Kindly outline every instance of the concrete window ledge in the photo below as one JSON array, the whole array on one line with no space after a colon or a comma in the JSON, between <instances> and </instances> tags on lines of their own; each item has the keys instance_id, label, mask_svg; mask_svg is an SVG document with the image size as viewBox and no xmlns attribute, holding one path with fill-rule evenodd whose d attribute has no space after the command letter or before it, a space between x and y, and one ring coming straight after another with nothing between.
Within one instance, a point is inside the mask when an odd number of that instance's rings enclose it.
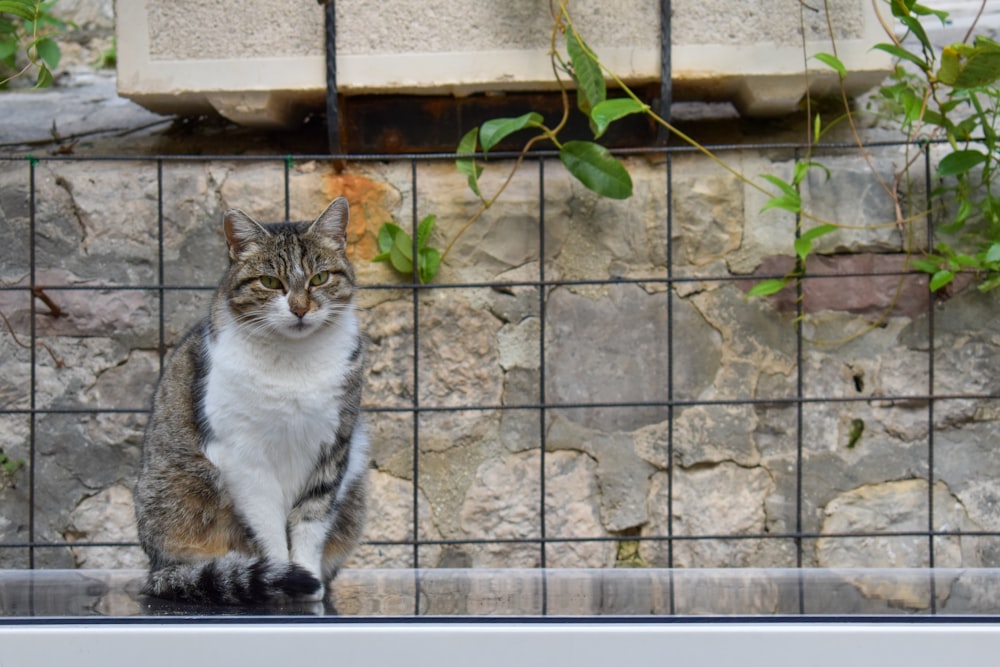
<instances>
[{"instance_id":1,"label":"concrete window ledge","mask_svg":"<svg viewBox=\"0 0 1000 667\"><path fill-rule=\"evenodd\" d=\"M907 569L869 570L636 569L632 570L359 570L343 572L334 585L328 603L317 609L292 604L258 609L205 609L150 600L140 595L142 571L0 571L0 641L3 664L144 665L276 665L293 660L350 665L547 665L671 664L813 666L992 664L1000 644L1000 570Z\"/></svg>"},{"instance_id":2,"label":"concrete window ledge","mask_svg":"<svg viewBox=\"0 0 1000 667\"><path fill-rule=\"evenodd\" d=\"M118 85L120 94L158 113L218 113L240 124L269 127L295 125L308 110L325 108L324 8L319 3L248 0L235 12L230 5L209 0L117 0ZM553 77L547 53L551 21L547 2L463 2L459 0L402 0L390 3L336 0L338 91L344 95L383 94L465 95L493 91L553 90ZM802 7L800 0L672 0L671 37L673 80L675 99L732 101L744 115L782 115L796 110L807 89L820 96L839 90L835 73L807 55L832 50L825 15ZM609 67L632 84L648 83L660 80L660 0L576 0L571 7L581 32ZM870 47L884 38L869 0L831 0L830 5L839 56L849 71L847 89L856 94L878 84L890 70L890 56ZM806 49L800 36L805 25Z\"/></svg>"}]
</instances>

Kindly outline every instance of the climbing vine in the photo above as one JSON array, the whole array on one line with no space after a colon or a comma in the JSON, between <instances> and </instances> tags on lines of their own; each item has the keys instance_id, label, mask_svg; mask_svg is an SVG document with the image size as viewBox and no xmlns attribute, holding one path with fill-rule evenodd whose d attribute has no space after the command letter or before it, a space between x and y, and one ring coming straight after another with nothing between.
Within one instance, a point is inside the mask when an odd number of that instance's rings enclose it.
<instances>
[{"instance_id":1,"label":"climbing vine","mask_svg":"<svg viewBox=\"0 0 1000 667\"><path fill-rule=\"evenodd\" d=\"M877 111L902 130L915 148L891 183L879 177L857 129L854 109L843 85L848 73L837 52L832 24L829 31L833 51L811 57L835 71L841 83L841 107L833 119L810 112L809 146L818 146L831 128L844 121L850 125L858 150L896 209L896 219L884 223L908 228L914 222L933 214L936 233L946 238L929 251L909 258L911 267L928 273L932 291L948 285L959 272L972 272L980 278L979 289L988 290L1000 285L1000 194L997 183L1000 161L997 128L1000 115L1000 44L971 30L963 41L936 50L919 19L926 18L948 22L948 13L911 0L872 0L888 41L874 46L899 61L892 76L878 91ZM810 151L794 165L790 179L763 173L755 180L741 173L651 110L590 48L573 21L566 0L550 3L553 19L549 52L554 79L563 97L563 114L556 125L546 125L540 112L490 120L467 132L458 145L455 166L481 204L440 252L428 245L433 215L420 222L416 241L401 227L387 222L379 232L380 254L374 259L390 263L396 271L429 283L459 237L498 200L530 150L543 141L554 146L564 167L584 186L605 197L624 199L632 195L632 182L626 167L598 141L614 122L636 113L645 115L769 198L761 211L780 209L796 215L797 227L793 244L794 268L784 277L761 281L750 290L750 296L769 296L802 279L816 240L851 226L817 217L803 204L800 185L813 169L829 177L829 169ZM906 210L904 184L911 166L931 143L937 156L933 210ZM506 178L490 196L483 192L480 179L488 164L489 152L511 135L530 132ZM561 134L573 109L568 81L573 83L576 111L587 116L594 141L562 141ZM613 82L618 96L609 99L607 81ZM828 11L803 6L802 11ZM412 253L418 256L415 270Z\"/></svg>"}]
</instances>

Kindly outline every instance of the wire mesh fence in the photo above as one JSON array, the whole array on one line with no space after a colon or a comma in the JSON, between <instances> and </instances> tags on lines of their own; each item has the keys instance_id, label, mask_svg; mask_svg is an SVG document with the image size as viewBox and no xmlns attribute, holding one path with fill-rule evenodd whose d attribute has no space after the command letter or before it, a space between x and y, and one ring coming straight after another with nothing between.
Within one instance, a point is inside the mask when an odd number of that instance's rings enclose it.
<instances>
[{"instance_id":1,"label":"wire mesh fence","mask_svg":"<svg viewBox=\"0 0 1000 667\"><path fill-rule=\"evenodd\" d=\"M370 256L357 255L372 349L373 390L364 404L373 426L375 470L391 473L394 507L384 501L368 537L360 563L414 567L504 565L555 567L587 565L736 566L996 565L1000 523L992 517L997 391L988 366L998 356L991 296L954 297L943 304L928 290L926 276L906 268L904 245L917 252L935 246L932 228L916 225L916 237L891 228L855 247L832 245L810 261L806 274L778 298L747 300L743 294L757 279L786 276L787 264L760 249L750 276L738 254L760 242L758 206L743 196L734 222L723 196L697 189L716 175L688 175L694 155L686 148L622 151L643 172L640 201L606 209L566 187L550 154L531 155L516 178L521 185L503 229L524 257L494 261L473 251L492 240L481 236L431 285L367 268ZM0 515L0 558L6 567L88 566L88 552L136 549L135 540L108 523L129 513L129 500L105 492L131 484L152 387L170 347L203 310L222 268L217 212L265 181L272 219L305 219L318 198L345 193L370 227L352 232L359 247L380 221L363 212L374 205L321 155L251 156L93 158L57 156L2 159L0 197L4 220L0 301L5 379L0 388L4 474ZM350 156L347 172L381 173L399 195L385 206L411 230L445 198L438 176L454 155ZM608 212L645 230L636 242L650 257L624 269L616 259L587 264L604 246L586 246L589 234L626 234ZM718 146L727 157L778 164L796 159L804 146ZM926 208L933 188L930 147L882 144L888 164L900 149L924 152L913 191L916 206ZM79 507L89 498L121 505L123 513L95 511L88 528ZM764 230L790 250L797 222L786 215L783 226ZM692 228L691 202L702 202L714 227ZM815 190L812 201L836 214L844 202ZM832 161L852 161L846 148L824 148ZM877 296L860 306L848 297L867 289ZM566 264L574 234L586 245ZM864 210L869 194L849 183ZM104 359L98 371L82 371L89 359ZM455 340L468 354L448 357ZM717 231L736 223L735 240Z\"/></svg>"}]
</instances>

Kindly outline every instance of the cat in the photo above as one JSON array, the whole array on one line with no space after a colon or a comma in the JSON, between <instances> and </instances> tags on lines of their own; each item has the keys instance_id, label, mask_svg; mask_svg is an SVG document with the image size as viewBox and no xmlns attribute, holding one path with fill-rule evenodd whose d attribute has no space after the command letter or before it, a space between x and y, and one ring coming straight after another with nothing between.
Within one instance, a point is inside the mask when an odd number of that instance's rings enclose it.
<instances>
[{"instance_id":1,"label":"cat","mask_svg":"<svg viewBox=\"0 0 1000 667\"><path fill-rule=\"evenodd\" d=\"M369 460L367 431L360 411L364 348L354 307L355 273L346 256L347 201L336 198L313 223L258 223L237 208L225 211L223 225L230 263L211 303L210 314L188 332L169 357L156 390L144 440L139 477L134 492L139 540L151 563L143 593L162 598L210 604L254 604L283 599L322 601L328 584L359 542L364 524Z\"/></svg>"}]
</instances>

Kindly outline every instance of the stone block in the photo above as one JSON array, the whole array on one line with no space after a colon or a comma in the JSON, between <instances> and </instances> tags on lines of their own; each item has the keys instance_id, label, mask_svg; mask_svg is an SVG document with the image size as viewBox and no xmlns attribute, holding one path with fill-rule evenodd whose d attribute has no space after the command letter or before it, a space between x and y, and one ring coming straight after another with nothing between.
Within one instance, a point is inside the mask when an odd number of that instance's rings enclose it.
<instances>
[{"instance_id":1,"label":"stone block","mask_svg":"<svg viewBox=\"0 0 1000 667\"><path fill-rule=\"evenodd\" d=\"M70 524L65 533L68 542L138 542L138 536L136 531L134 506L131 489L121 485L109 487L98 493L83 500L70 514ZM102 547L80 546L71 549L78 568L95 569L138 569L148 567L147 557L139 547Z\"/></svg>"},{"instance_id":2,"label":"stone block","mask_svg":"<svg viewBox=\"0 0 1000 667\"><path fill-rule=\"evenodd\" d=\"M592 298L561 287L552 291L547 301L546 350L546 397L553 403L623 402L662 401L668 394L669 372L665 342L671 334L682 349L675 349L674 385L683 396L696 396L712 383L719 368L721 349L718 333L684 300L674 300L673 332L667 331L667 293L648 293L636 284L608 286L606 295ZM605 432L626 431L663 420L665 413L662 407L653 406L628 409L596 408L572 411L571 419Z\"/></svg>"},{"instance_id":3,"label":"stone block","mask_svg":"<svg viewBox=\"0 0 1000 667\"><path fill-rule=\"evenodd\" d=\"M640 542L640 554L644 560L654 566L695 567L749 567L758 565L764 539L726 539L721 537L740 534L757 535L764 533L765 519L765 500L776 489L769 471L761 467L744 468L730 461L674 472L672 488L668 484L667 473L657 472L652 477L648 501L650 520L643 528L642 535L659 536L668 535L668 522L672 523L674 536L704 536L705 539L676 542L673 548L673 563L668 562L668 543L651 540ZM673 497L672 512L668 512L671 489Z\"/></svg>"},{"instance_id":4,"label":"stone block","mask_svg":"<svg viewBox=\"0 0 1000 667\"><path fill-rule=\"evenodd\" d=\"M822 532L835 534L852 532L921 531L927 529L929 489L926 480L910 479L860 487L843 494L827 505ZM815 545L820 566L834 568L864 566L874 568L899 567L928 567L930 558L929 543L926 537L820 538ZM930 606L931 585L929 578L902 586L868 577L861 573L849 577L867 597L885 599L905 608L925 609ZM944 483L936 482L933 491L935 528L953 531L975 530L958 499L954 497ZM971 554L964 554L967 538L953 536L934 539L934 562L936 567L975 567L975 557ZM942 596L947 595L947 586L937 592Z\"/></svg>"},{"instance_id":5,"label":"stone block","mask_svg":"<svg viewBox=\"0 0 1000 667\"><path fill-rule=\"evenodd\" d=\"M363 539L367 541L410 541L414 540L413 523L415 511L422 531L421 539L440 539L440 535L434 526L433 519L426 496L418 489L416 493L417 509L414 508L414 490L411 482L379 471L370 471L368 521ZM348 563L346 567L363 567L390 568L413 567L413 548L379 545L362 545ZM440 558L441 546L424 547L421 556L421 567L436 567Z\"/></svg>"},{"instance_id":6,"label":"stone block","mask_svg":"<svg viewBox=\"0 0 1000 667\"><path fill-rule=\"evenodd\" d=\"M529 539L541 537L541 508L540 460L537 452L522 452L502 460L490 459L480 466L466 496L461 515L462 530L471 538L498 540L473 550L470 564L474 567L536 567L541 563L540 546ZM560 451L547 453L545 461L545 509L546 535L557 541L546 545L546 564L553 567L606 567L614 563L614 545L610 542L558 542L558 538L604 537L609 534L602 528L596 501L598 495L594 461L580 452ZM529 540L524 542L507 542L503 540Z\"/></svg>"}]
</instances>

